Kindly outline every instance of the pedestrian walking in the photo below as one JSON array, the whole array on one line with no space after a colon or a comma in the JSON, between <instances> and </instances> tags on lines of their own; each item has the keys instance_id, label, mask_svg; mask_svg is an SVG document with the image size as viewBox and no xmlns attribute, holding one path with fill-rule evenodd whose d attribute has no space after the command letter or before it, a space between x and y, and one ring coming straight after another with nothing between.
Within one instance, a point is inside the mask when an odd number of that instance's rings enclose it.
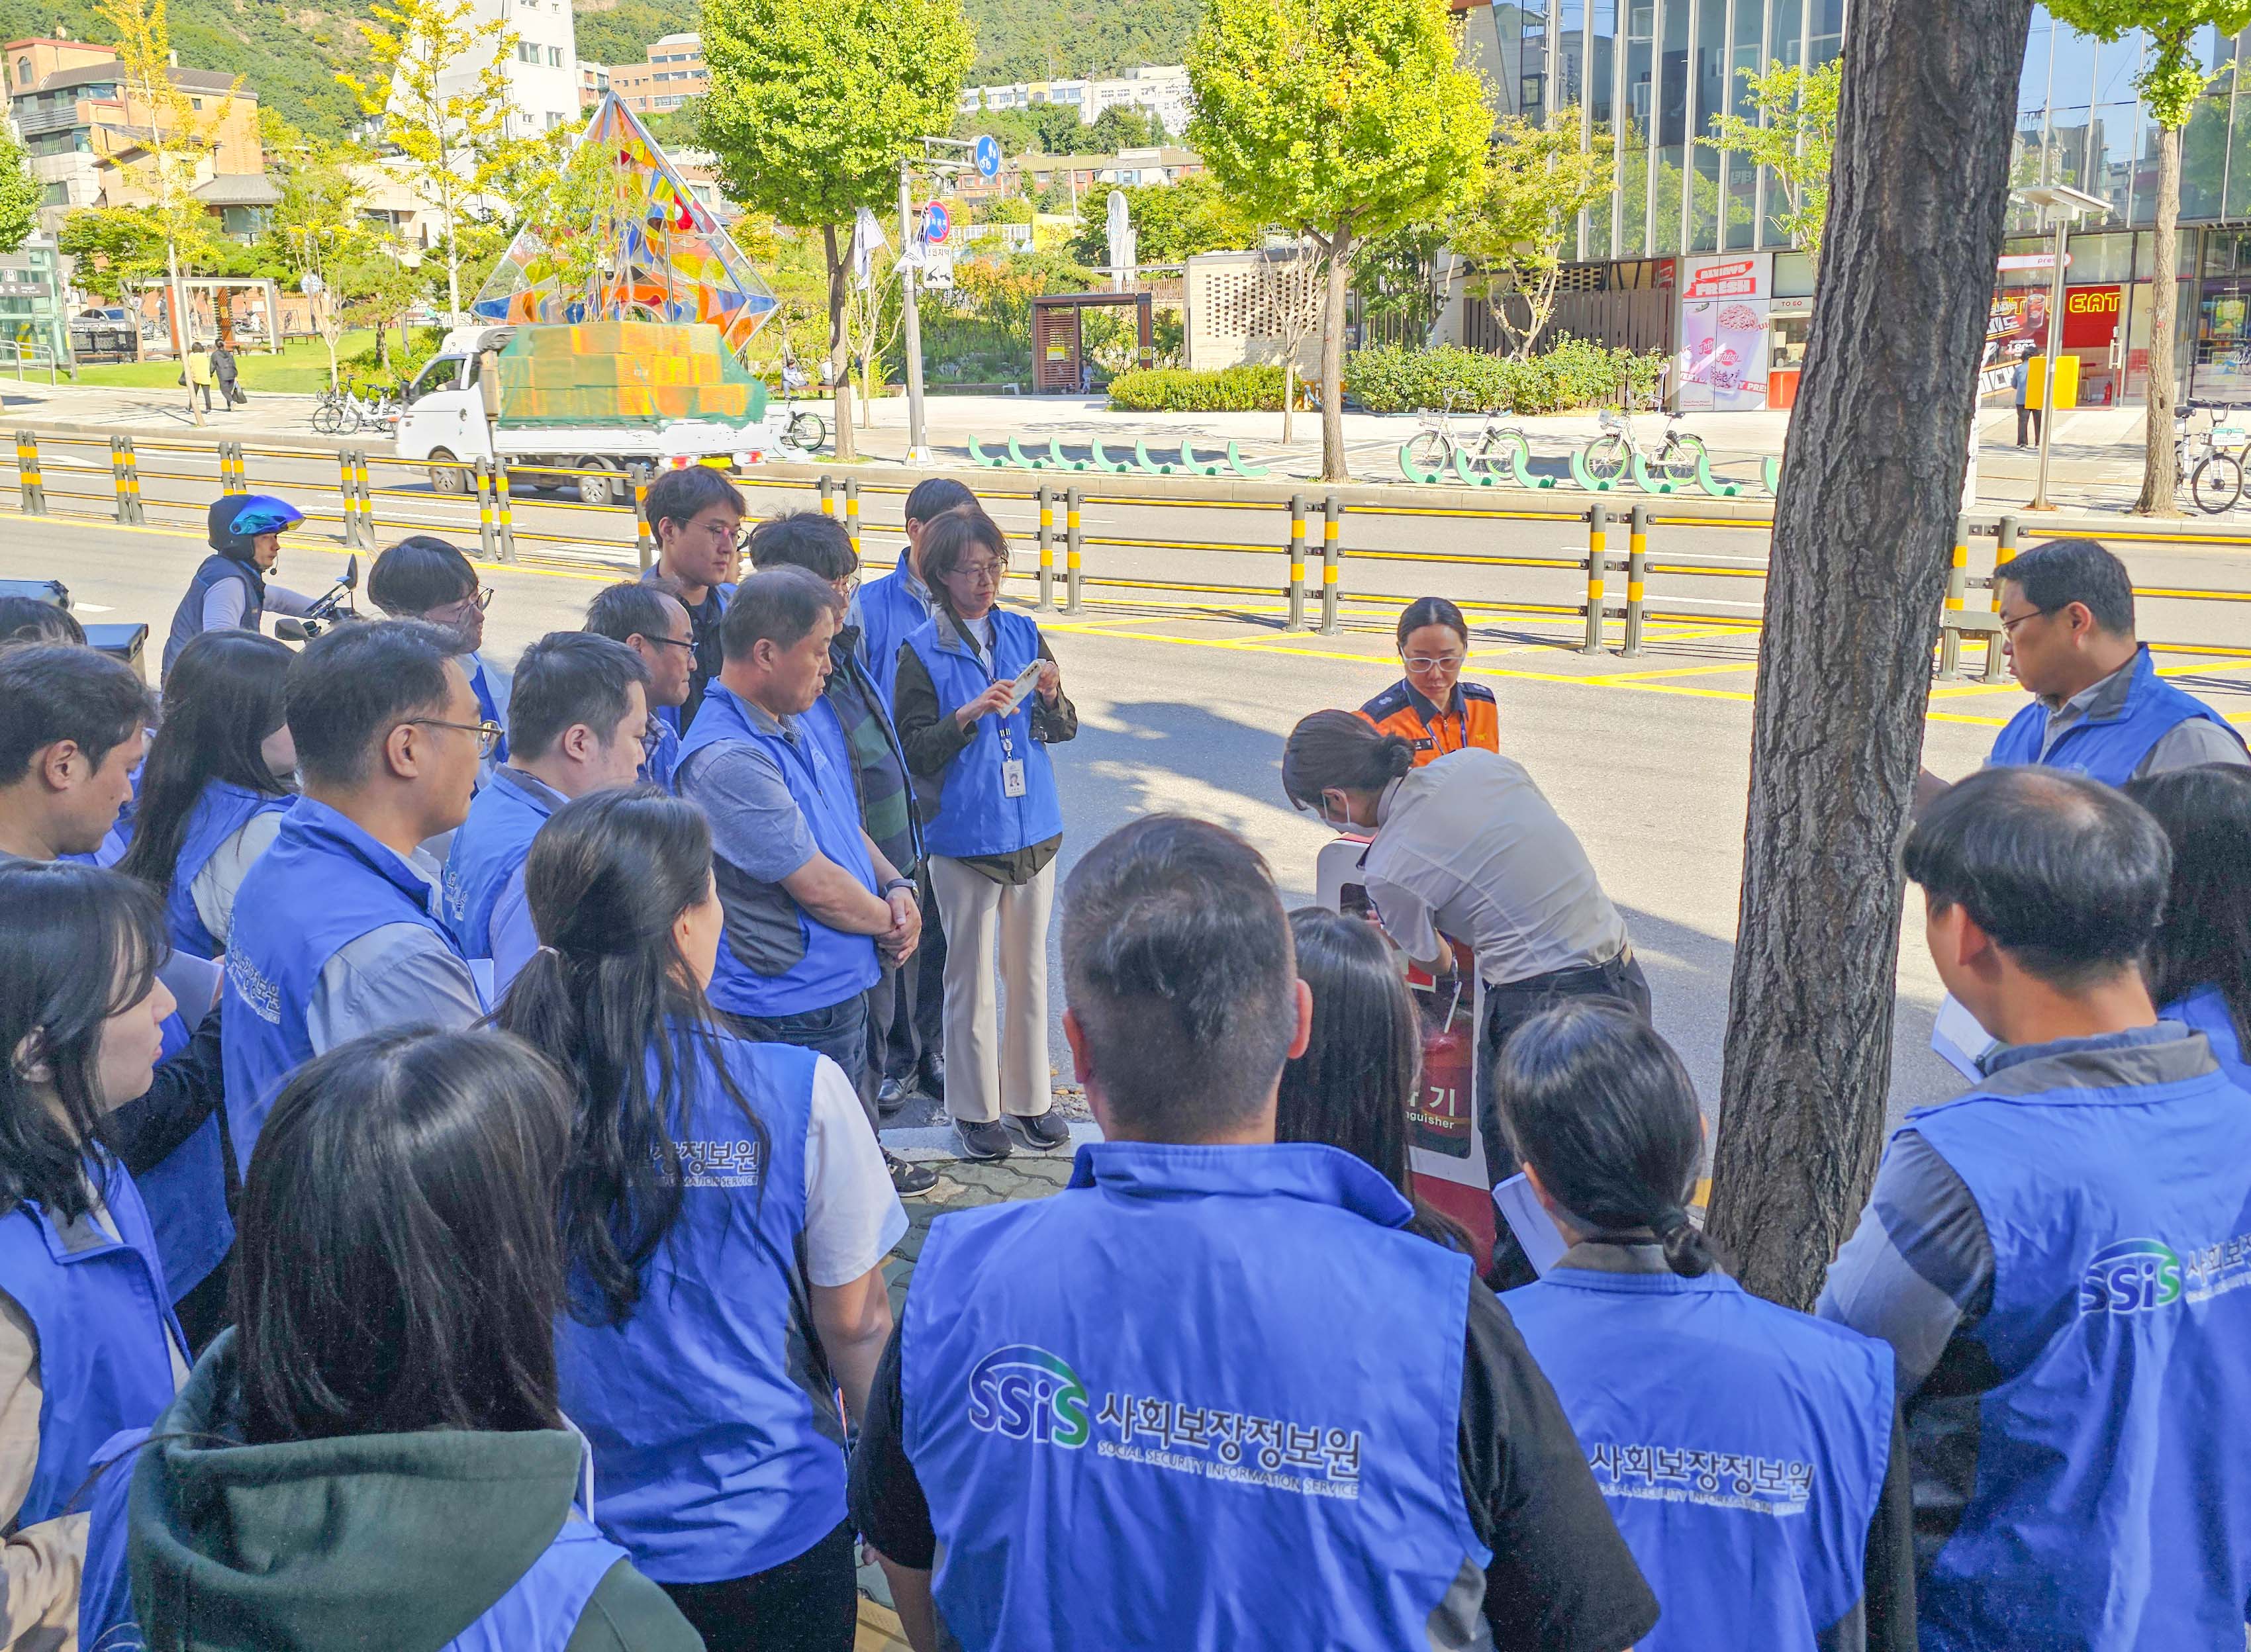
<instances>
[{"instance_id":1,"label":"pedestrian walking","mask_svg":"<svg viewBox=\"0 0 2251 1652\"><path fill-rule=\"evenodd\" d=\"M2017 446L2021 449L2036 446L2040 439L2043 408L2028 404L2031 363L2036 348L2030 342L2018 345L2012 378L2017 418Z\"/></svg>"},{"instance_id":2,"label":"pedestrian walking","mask_svg":"<svg viewBox=\"0 0 2251 1652\"><path fill-rule=\"evenodd\" d=\"M996 605L1008 564L1006 536L981 510L942 515L925 534L922 564L940 610L900 646L894 697L899 736L914 782L934 888L949 943L945 974L946 1103L964 1153L980 1160L1008 1158L1011 1136L1032 1150L1049 1150L1069 1141L1069 1127L1055 1112L1048 1043L1047 934L1063 823L1048 747L1076 737L1077 711L1062 690L1062 674L1035 621Z\"/></svg>"},{"instance_id":3,"label":"pedestrian walking","mask_svg":"<svg viewBox=\"0 0 2251 1652\"><path fill-rule=\"evenodd\" d=\"M190 390L190 407L192 413L197 393L201 395L204 412L211 411L211 391L216 383L210 347L198 338L191 346L183 365L183 380Z\"/></svg>"},{"instance_id":4,"label":"pedestrian walking","mask_svg":"<svg viewBox=\"0 0 2251 1652\"><path fill-rule=\"evenodd\" d=\"M211 377L220 392L221 404L230 409L246 399L238 389L239 366L236 356L222 336L212 347L209 357Z\"/></svg>"}]
</instances>

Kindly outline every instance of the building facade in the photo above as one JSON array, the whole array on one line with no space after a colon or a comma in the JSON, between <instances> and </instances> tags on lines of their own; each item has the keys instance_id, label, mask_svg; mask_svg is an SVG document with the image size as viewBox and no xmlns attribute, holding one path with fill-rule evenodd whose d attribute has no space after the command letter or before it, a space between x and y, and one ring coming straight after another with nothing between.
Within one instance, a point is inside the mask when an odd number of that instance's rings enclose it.
<instances>
[{"instance_id":1,"label":"building facade","mask_svg":"<svg viewBox=\"0 0 2251 1652\"><path fill-rule=\"evenodd\" d=\"M631 111L642 114L669 113L710 91L710 73L699 33L668 34L648 46L643 64L609 66L606 85Z\"/></svg>"},{"instance_id":2,"label":"building facade","mask_svg":"<svg viewBox=\"0 0 2251 1652\"><path fill-rule=\"evenodd\" d=\"M959 107L966 114L985 110L1001 111L1052 105L1076 108L1083 124L1092 124L1106 110L1116 107L1137 108L1154 116L1170 136L1183 134L1194 107L1188 73L1183 65L1134 66L1118 77L1015 83L964 88Z\"/></svg>"},{"instance_id":3,"label":"building facade","mask_svg":"<svg viewBox=\"0 0 2251 1652\"><path fill-rule=\"evenodd\" d=\"M575 29L570 0L474 0L474 24L502 21L516 40L502 64L509 88L508 132L511 137L530 137L579 121L579 69L575 49ZM448 66L439 76L439 90L450 96L474 84L481 66L464 60Z\"/></svg>"},{"instance_id":4,"label":"building facade","mask_svg":"<svg viewBox=\"0 0 2251 1652\"><path fill-rule=\"evenodd\" d=\"M1754 116L1742 76L1773 63L1818 67L1841 54L1847 0L1543 0L1487 5L1465 3L1464 59L1485 73L1499 110L1542 120L1576 119L1583 143L1616 155L1621 188L1577 225L1554 328L1650 348L1708 356L1728 388L1692 378L1686 391L1739 404L1793 393L1814 271L1774 223L1782 202L1776 180L1705 142L1722 112ZM2109 213L2083 218L2073 237L2059 348L2079 357L2081 404L2138 402L2146 395L2158 130L2133 91L2145 48L2140 33L2105 45L2056 21L2035 10L2020 80L2012 178L2018 186L2065 183L2108 200ZM2194 50L2210 80L2183 137L2178 375L2195 399L2251 403L2251 86L2237 98L2239 54L2251 48L2206 28ZM1996 327L2044 345L2048 321L2047 271L1997 273ZM2006 252L2038 252L2048 245L2035 209L2013 207ZM1482 300L1472 294L1450 325L1468 343L1491 342L1493 329Z\"/></svg>"}]
</instances>

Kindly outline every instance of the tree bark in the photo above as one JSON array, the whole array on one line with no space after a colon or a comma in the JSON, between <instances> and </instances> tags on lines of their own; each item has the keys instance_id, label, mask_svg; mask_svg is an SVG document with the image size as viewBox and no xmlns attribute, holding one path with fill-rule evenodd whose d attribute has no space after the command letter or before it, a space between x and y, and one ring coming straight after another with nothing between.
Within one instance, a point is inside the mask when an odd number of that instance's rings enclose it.
<instances>
[{"instance_id":1,"label":"tree bark","mask_svg":"<svg viewBox=\"0 0 2251 1652\"><path fill-rule=\"evenodd\" d=\"M1285 370L1283 397L1281 440L1286 445L1293 440L1292 407L1295 393L1295 376L1296 356L1294 349L1285 363Z\"/></svg>"},{"instance_id":2,"label":"tree bark","mask_svg":"<svg viewBox=\"0 0 2251 1652\"><path fill-rule=\"evenodd\" d=\"M2176 392L2174 334L2178 294L2177 265L2181 141L2179 128L2161 127L2154 240L2152 308L2146 407L2144 480L2136 510L2145 515L2178 515L2175 492L2177 469L2173 411ZM2051 406L2047 417L2053 419L2056 411Z\"/></svg>"},{"instance_id":3,"label":"tree bark","mask_svg":"<svg viewBox=\"0 0 2251 1652\"><path fill-rule=\"evenodd\" d=\"M822 226L828 282L829 356L834 398L835 453L839 462L856 460L856 443L852 424L852 372L845 325L846 281L849 261L849 245L840 254L837 227L833 225Z\"/></svg>"},{"instance_id":4,"label":"tree bark","mask_svg":"<svg viewBox=\"0 0 2251 1652\"><path fill-rule=\"evenodd\" d=\"M1322 480L1342 482L1351 480L1346 460L1342 421L1341 359L1353 230L1348 223L1340 225L1327 239L1326 294L1324 305L1321 370Z\"/></svg>"},{"instance_id":5,"label":"tree bark","mask_svg":"<svg viewBox=\"0 0 2251 1652\"><path fill-rule=\"evenodd\" d=\"M1730 998L1710 1227L1748 1287L1779 1302L1808 1307L1866 1197L1878 1155L1889 1076L1902 883L1896 860L1919 764L1936 639L1996 259L2000 249L2017 82L2026 40L2031 0L1863 0L1851 10L1823 269L1777 504L1758 672L1744 868Z\"/></svg>"}]
</instances>

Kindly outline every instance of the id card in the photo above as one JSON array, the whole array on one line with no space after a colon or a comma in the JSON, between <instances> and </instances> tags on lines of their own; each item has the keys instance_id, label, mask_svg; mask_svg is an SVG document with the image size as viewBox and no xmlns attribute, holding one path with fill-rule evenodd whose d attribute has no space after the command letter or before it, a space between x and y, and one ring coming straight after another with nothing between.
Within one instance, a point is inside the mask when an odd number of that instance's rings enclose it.
<instances>
[{"instance_id":1,"label":"id card","mask_svg":"<svg viewBox=\"0 0 2251 1652\"><path fill-rule=\"evenodd\" d=\"M1001 775L1003 795L1008 798L1019 798L1025 795L1027 789L1024 762L1020 759L1008 759L1001 764Z\"/></svg>"}]
</instances>

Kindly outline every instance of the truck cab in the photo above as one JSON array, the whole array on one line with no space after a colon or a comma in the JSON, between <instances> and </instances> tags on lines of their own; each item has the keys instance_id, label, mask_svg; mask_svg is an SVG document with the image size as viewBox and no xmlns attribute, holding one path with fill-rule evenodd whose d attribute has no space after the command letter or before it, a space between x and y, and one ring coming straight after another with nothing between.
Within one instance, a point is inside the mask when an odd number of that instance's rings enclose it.
<instances>
[{"instance_id":1,"label":"truck cab","mask_svg":"<svg viewBox=\"0 0 2251 1652\"><path fill-rule=\"evenodd\" d=\"M490 423L479 374L484 354L459 347L457 334L449 334L440 353L428 361L403 394L404 407L396 426L396 453L400 460L427 464L433 492L461 494L468 489L468 464L494 458Z\"/></svg>"}]
</instances>

